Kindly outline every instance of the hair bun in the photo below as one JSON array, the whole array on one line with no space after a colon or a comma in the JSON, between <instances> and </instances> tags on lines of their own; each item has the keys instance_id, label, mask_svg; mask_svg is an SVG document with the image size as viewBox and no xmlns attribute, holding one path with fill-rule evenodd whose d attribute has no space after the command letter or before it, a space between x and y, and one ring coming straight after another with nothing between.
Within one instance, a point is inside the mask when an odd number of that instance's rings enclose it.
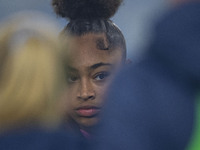
<instances>
[{"instance_id":1,"label":"hair bun","mask_svg":"<svg viewBox=\"0 0 200 150\"><path fill-rule=\"evenodd\" d=\"M56 14L62 17L68 18L71 19L92 19L96 18L103 19L108 19L114 15L119 7L123 0L52 0L52 5Z\"/></svg>"}]
</instances>

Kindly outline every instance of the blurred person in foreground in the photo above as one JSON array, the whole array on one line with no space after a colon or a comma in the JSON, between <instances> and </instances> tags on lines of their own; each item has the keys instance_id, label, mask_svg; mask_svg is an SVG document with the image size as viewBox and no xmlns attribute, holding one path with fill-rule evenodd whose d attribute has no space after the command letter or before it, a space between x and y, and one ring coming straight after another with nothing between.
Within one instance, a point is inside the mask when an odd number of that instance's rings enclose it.
<instances>
[{"instance_id":1,"label":"blurred person in foreground","mask_svg":"<svg viewBox=\"0 0 200 150\"><path fill-rule=\"evenodd\" d=\"M24 12L13 16L0 25L0 149L3 150L51 150L73 150L84 149L83 142L65 130L62 130L60 126L63 117L66 104L64 99L64 94L66 87L65 76L65 65L67 64L66 55L63 50L64 45L57 38L58 29L56 28L56 24L46 17L38 13Z\"/></svg>"},{"instance_id":2,"label":"blurred person in foreground","mask_svg":"<svg viewBox=\"0 0 200 150\"><path fill-rule=\"evenodd\" d=\"M109 150L111 149L118 150L182 150L186 149L191 150L200 149L199 143L200 139L200 102L199 98L200 72L200 1L189 1L182 4L179 4L167 13L156 25L154 38L147 51L143 59L139 63L134 63L130 66L122 70L115 80L111 87L105 108L104 113L102 117L103 121L99 134L99 138L95 146L102 150Z\"/></svg>"}]
</instances>

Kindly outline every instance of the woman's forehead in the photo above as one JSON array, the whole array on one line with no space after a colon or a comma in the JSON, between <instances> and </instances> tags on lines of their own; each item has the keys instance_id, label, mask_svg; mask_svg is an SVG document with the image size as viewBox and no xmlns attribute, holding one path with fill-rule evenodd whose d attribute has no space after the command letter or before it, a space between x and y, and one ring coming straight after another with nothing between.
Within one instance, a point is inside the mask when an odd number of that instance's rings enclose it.
<instances>
[{"instance_id":1,"label":"woman's forehead","mask_svg":"<svg viewBox=\"0 0 200 150\"><path fill-rule=\"evenodd\" d=\"M87 68L96 64L101 64L99 63L115 65L119 63L121 63L122 59L121 51L116 51L116 52L112 54L107 51L103 51L95 49L91 49L90 51L89 49L87 50L80 51L80 53L72 53L74 54L70 55L71 61L69 63L70 66L77 69Z\"/></svg>"},{"instance_id":2,"label":"woman's forehead","mask_svg":"<svg viewBox=\"0 0 200 150\"><path fill-rule=\"evenodd\" d=\"M78 67L86 67L91 66L95 64L103 63L108 64L115 64L119 62L121 62L121 58L122 58L120 54L116 53L114 54L116 55L111 55L107 52L92 52L92 53L85 51L85 53L79 53L72 56L70 56L71 60L69 63L71 66Z\"/></svg>"},{"instance_id":3,"label":"woman's forehead","mask_svg":"<svg viewBox=\"0 0 200 150\"><path fill-rule=\"evenodd\" d=\"M77 68L83 67L87 67L91 66L95 64L102 63L106 63L115 64L122 61L122 52L119 47L113 50L105 50L99 49L98 45L97 44L97 39L101 39L106 37L105 36L104 34L99 34L89 33L91 34L87 34L80 36L75 36L71 37L71 45L68 50L69 50L69 56L71 60L70 63L71 66ZM104 46L107 47L106 43Z\"/></svg>"}]
</instances>

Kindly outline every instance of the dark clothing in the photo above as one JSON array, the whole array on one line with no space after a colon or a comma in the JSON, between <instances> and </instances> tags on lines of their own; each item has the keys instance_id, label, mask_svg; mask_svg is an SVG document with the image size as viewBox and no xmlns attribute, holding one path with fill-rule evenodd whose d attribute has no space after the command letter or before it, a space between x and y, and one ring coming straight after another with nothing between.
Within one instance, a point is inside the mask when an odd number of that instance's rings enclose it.
<instances>
[{"instance_id":1,"label":"dark clothing","mask_svg":"<svg viewBox=\"0 0 200 150\"><path fill-rule=\"evenodd\" d=\"M0 150L83 150L86 148L86 144L84 140L77 137L69 133L65 130L61 130L49 131L37 129L25 129L23 130L19 130L7 132L0 135Z\"/></svg>"},{"instance_id":2,"label":"dark clothing","mask_svg":"<svg viewBox=\"0 0 200 150\"><path fill-rule=\"evenodd\" d=\"M157 24L155 32L155 37L144 58L138 63L134 63L120 72L110 89L109 95L105 107L102 126L99 132L99 139L100 145L96 146L103 150L183 150L187 145L190 139L193 130L194 120L194 109L195 101L199 85L200 75L200 2L188 4L174 10L168 14Z\"/></svg>"}]
</instances>

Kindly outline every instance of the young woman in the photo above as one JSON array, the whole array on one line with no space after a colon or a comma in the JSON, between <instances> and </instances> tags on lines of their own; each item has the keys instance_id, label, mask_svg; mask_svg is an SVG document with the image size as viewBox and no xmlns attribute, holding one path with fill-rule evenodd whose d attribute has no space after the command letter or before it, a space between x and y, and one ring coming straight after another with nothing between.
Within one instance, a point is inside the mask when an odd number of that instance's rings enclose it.
<instances>
[{"instance_id":1,"label":"young woman","mask_svg":"<svg viewBox=\"0 0 200 150\"><path fill-rule=\"evenodd\" d=\"M57 36L58 29L55 26L54 22L39 14L23 12L22 14L12 16L12 18L0 25L0 150L16 149L14 150L25 149L27 150L32 149L42 150L47 149L58 149L62 150L69 149L85 149L79 144L83 143L74 137L65 130L59 129L59 125L60 125L65 112L65 105L63 99L64 92L66 88L65 81L65 66L67 62L63 49L62 42L58 41Z\"/></svg>"},{"instance_id":2,"label":"young woman","mask_svg":"<svg viewBox=\"0 0 200 150\"><path fill-rule=\"evenodd\" d=\"M122 0L53 0L52 4L57 14L68 19L69 22L62 32L62 34L69 38L71 42L69 50L69 56L71 60L67 68L68 70L68 99L69 103L68 113L71 118L69 122L72 129L77 129L82 132L84 136L89 137L93 134L94 129L99 123L99 119L102 108L104 104L104 97L110 82L118 67L125 63L126 57L126 48L124 36L120 30L109 18L113 16L122 2Z\"/></svg>"}]
</instances>

